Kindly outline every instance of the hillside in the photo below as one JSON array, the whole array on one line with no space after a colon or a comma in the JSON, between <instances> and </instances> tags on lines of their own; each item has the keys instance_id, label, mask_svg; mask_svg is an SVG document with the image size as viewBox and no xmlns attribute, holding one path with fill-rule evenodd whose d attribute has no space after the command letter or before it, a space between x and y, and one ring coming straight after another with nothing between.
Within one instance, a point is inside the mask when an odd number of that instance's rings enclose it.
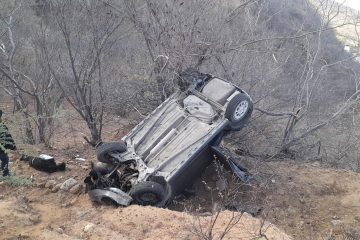
<instances>
[{"instance_id":1,"label":"hillside","mask_svg":"<svg viewBox=\"0 0 360 240\"><path fill-rule=\"evenodd\" d=\"M82 188L72 193L60 190L55 186L70 178L74 178L81 184L89 169L91 161L95 161L95 151L84 144L81 135L68 134L69 129L82 124L74 119L63 125L63 130L58 132L54 149L47 149L40 145L32 150L38 154L45 153L55 156L57 161L67 162L67 171L50 174L37 171L18 159L19 154L11 155L10 169L15 176L14 180L4 181L0 184L0 213L1 219L0 228L4 234L1 239L74 239L168 239L172 236L177 236L177 239L204 239L199 232L198 221L202 222L204 232L214 218L210 216L220 201L216 196L216 188L218 177L213 164L196 181L194 187L196 194L191 198L180 197L167 209L159 209L151 207L132 206L125 208L93 204ZM224 239L246 239L250 236L261 236L260 231L270 239L288 239L287 234L294 239L323 239L327 237L360 237L360 213L359 209L360 195L360 174L349 171L324 168L317 163L309 164L301 164L291 161L285 162L274 159L270 162L263 162L248 156L239 156L242 162L247 165L260 184L252 187L241 185L237 200L232 207L241 210L245 214L221 210L214 229L214 233L222 232L230 220L238 222ZM128 129L128 123L112 121L105 130L107 140L120 137L114 135L114 129ZM32 179L32 184L28 186L16 179ZM77 153L87 161L78 161L73 158Z\"/></svg>"},{"instance_id":2,"label":"hillside","mask_svg":"<svg viewBox=\"0 0 360 240\"><path fill-rule=\"evenodd\" d=\"M194 239L204 240L227 239L288 239L309 240L360 239L360 79L360 65L356 58L358 49L357 12L328 0L190 0L186 1L170 0L101 0L36 0L22 1L0 0L0 108L4 113L2 120L7 125L17 144L17 151L9 151L11 177L0 177L0 239L150 239ZM252 114L250 121L241 131L224 131L225 137L221 144L232 151L237 161L241 162L256 179L252 184L243 184L221 165L214 161L194 180L194 184L178 195L164 208L132 205L126 208L92 203L84 188L84 180L97 160L95 145L102 141L118 141L174 92L183 86L185 70L191 69L215 75L237 85L250 95L253 106L247 113ZM53 156L58 163L66 163L65 172L45 173L36 170L20 159L22 154L35 156L46 154ZM217 120L225 120L226 110L216 104ZM152 147L168 141L160 138ZM126 184L134 185L135 174ZM214 125L215 119L203 124Z\"/></svg>"},{"instance_id":3,"label":"hillside","mask_svg":"<svg viewBox=\"0 0 360 240\"><path fill-rule=\"evenodd\" d=\"M335 2L331 4L325 4L323 12L326 19L328 13L330 12L331 15L335 17L331 24L332 27L336 27L335 31L338 38L345 46L349 46L351 48L355 51L359 48L359 35L358 31L359 17L359 11L343 4L339 1L340 2ZM311 2L316 6L320 6L319 2L315 1Z\"/></svg>"}]
</instances>

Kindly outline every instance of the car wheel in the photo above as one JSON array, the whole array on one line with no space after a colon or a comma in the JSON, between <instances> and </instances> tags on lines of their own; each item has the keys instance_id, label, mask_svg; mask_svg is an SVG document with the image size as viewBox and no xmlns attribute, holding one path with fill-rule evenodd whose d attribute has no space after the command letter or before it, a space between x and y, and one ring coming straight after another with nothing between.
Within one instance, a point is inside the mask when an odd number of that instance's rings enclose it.
<instances>
[{"instance_id":1,"label":"car wheel","mask_svg":"<svg viewBox=\"0 0 360 240\"><path fill-rule=\"evenodd\" d=\"M164 187L160 184L156 182L148 181L144 182L141 182L136 185L131 189L129 195L133 198L133 202L140 205L144 205L156 206L161 207L164 201L165 195L165 191Z\"/></svg>"},{"instance_id":2,"label":"car wheel","mask_svg":"<svg viewBox=\"0 0 360 240\"><path fill-rule=\"evenodd\" d=\"M101 162L97 162L93 167L92 170L97 173L101 175L105 175L111 172L114 168L115 167L111 164L109 164Z\"/></svg>"},{"instance_id":3,"label":"car wheel","mask_svg":"<svg viewBox=\"0 0 360 240\"><path fill-rule=\"evenodd\" d=\"M225 117L229 120L229 125L228 130L239 130L247 123L250 118L252 112L253 106L253 104L249 96L245 94L241 93L236 95L230 100L230 101L227 106L225 113Z\"/></svg>"},{"instance_id":4,"label":"car wheel","mask_svg":"<svg viewBox=\"0 0 360 240\"><path fill-rule=\"evenodd\" d=\"M118 141L120 142L111 142L103 143L97 147L96 151L97 153L97 157L100 162L108 163L110 164L114 164L114 162L109 154L112 153L122 153L126 151L127 150L127 146L126 145L123 141Z\"/></svg>"}]
</instances>

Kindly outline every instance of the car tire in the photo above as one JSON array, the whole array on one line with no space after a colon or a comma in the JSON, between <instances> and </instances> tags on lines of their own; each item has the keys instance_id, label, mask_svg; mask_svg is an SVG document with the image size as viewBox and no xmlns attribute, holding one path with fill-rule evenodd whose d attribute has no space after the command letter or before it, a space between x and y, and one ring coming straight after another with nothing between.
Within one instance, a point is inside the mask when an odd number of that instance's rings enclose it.
<instances>
[{"instance_id":1,"label":"car tire","mask_svg":"<svg viewBox=\"0 0 360 240\"><path fill-rule=\"evenodd\" d=\"M111 142L103 143L97 147L96 151L98 160L101 162L110 164L114 164L115 163L109 154L114 152L121 153L125 152L127 150L127 146L126 145L123 141L118 141L120 142Z\"/></svg>"},{"instance_id":2,"label":"car tire","mask_svg":"<svg viewBox=\"0 0 360 240\"><path fill-rule=\"evenodd\" d=\"M97 162L92 169L95 173L96 172L101 175L105 175L111 172L114 168L114 166L112 165L101 162Z\"/></svg>"},{"instance_id":3,"label":"car tire","mask_svg":"<svg viewBox=\"0 0 360 240\"><path fill-rule=\"evenodd\" d=\"M164 203L165 197L166 195L164 187L160 184L156 182L148 181L144 182L141 182L132 187L132 188L129 193L132 198L134 203L145 206L147 205L161 207Z\"/></svg>"},{"instance_id":4,"label":"car tire","mask_svg":"<svg viewBox=\"0 0 360 240\"><path fill-rule=\"evenodd\" d=\"M235 95L230 101L227 106L225 113L225 119L226 117L229 121L229 125L226 130L235 130L235 131L239 130L245 126L245 125L249 120L251 116L253 108L253 104L250 98L247 94L242 93Z\"/></svg>"}]
</instances>

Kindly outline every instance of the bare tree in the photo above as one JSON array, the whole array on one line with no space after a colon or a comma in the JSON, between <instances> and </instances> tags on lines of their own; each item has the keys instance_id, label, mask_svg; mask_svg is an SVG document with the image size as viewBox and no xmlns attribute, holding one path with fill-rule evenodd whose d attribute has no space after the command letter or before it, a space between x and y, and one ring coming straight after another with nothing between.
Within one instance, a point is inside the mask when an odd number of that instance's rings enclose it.
<instances>
[{"instance_id":1,"label":"bare tree","mask_svg":"<svg viewBox=\"0 0 360 240\"><path fill-rule=\"evenodd\" d=\"M206 0L202 1L184 1L180 2L168 1L149 1L145 2L139 1L124 1L125 9L128 18L139 33L143 40L145 47L144 49L147 53L152 63L152 67L151 72L156 82L157 90L163 101L170 93L174 80L178 78L178 74L189 67L198 68L203 65L205 61L212 56L212 52L217 51L221 43L221 35L212 33L220 31L223 22L211 21L206 22L207 19L216 18L222 15L224 8L222 7L223 1ZM217 12L212 11L217 7Z\"/></svg>"},{"instance_id":2,"label":"bare tree","mask_svg":"<svg viewBox=\"0 0 360 240\"><path fill-rule=\"evenodd\" d=\"M5 26L5 32L9 42L8 47L2 42L2 61L0 67L0 71L5 79L0 83L5 92L13 98L16 109L21 111L24 117L25 127L26 142L31 144L35 144L35 140L30 120L30 116L28 108L28 102L24 95L27 93L22 87L24 80L27 76L23 74L19 74L14 68L14 57L16 50L16 46L12 29L13 22L14 16L21 6L22 5L14 7L7 15L0 17L0 18Z\"/></svg>"},{"instance_id":3,"label":"bare tree","mask_svg":"<svg viewBox=\"0 0 360 240\"><path fill-rule=\"evenodd\" d=\"M85 121L91 134L91 140L87 140L93 145L101 140L105 98L103 86L104 82L103 74L107 64L106 54L111 50L116 39L111 38L116 32L123 22L123 18L117 14L112 12L105 3L96 1L51 1L51 8L52 16L54 16L58 31L57 36L61 37L63 41L54 41L54 46L48 45L45 50L48 58L48 64L55 81L67 100ZM61 50L59 51L54 51L54 47Z\"/></svg>"},{"instance_id":4,"label":"bare tree","mask_svg":"<svg viewBox=\"0 0 360 240\"><path fill-rule=\"evenodd\" d=\"M336 122L345 119L352 109L352 125L356 125L357 112L354 104L358 103L359 67L353 60L357 55L344 52L342 43L335 37L335 31L344 26L357 29L358 18L352 18L343 7L332 0L311 1L305 0L252 0L230 1L223 0L179 1L174 0L156 1L137 1L109 0L103 1L38 0L34 6L26 5L23 1L20 9L13 5L2 17L0 48L2 86L13 98L26 120L27 132L34 134L32 127L37 127L40 141L44 140L44 125L51 125L52 117L63 96L81 117L90 131L92 145L101 140L102 128L108 116L134 111L142 117L168 96L175 88L180 72L191 67L223 77L239 85L251 95L255 103L255 110L250 125L239 134L232 135L232 141L258 156L273 156L279 153L305 152L305 148L326 148L323 133L336 127ZM32 31L18 30L27 26L22 19L28 19ZM31 36L31 45L24 37ZM342 20L337 20L339 16L343 16Z\"/></svg>"},{"instance_id":5,"label":"bare tree","mask_svg":"<svg viewBox=\"0 0 360 240\"><path fill-rule=\"evenodd\" d=\"M27 9L20 4L5 18L8 18L7 25L7 35L9 43L4 52L5 57L0 67L0 71L6 79L2 84L3 89L14 99L16 109L22 112L24 116L27 143L34 144L36 140L31 126L35 124L38 134L38 139L40 143L44 143L49 146L53 131L52 129L56 112L62 102L63 94L59 92L52 76L46 60L44 40L46 28L42 21L34 30L32 35L28 36L27 40L32 41L29 43L32 47L30 52L22 48L18 49L16 43L24 44L26 40L22 38L16 40L13 29L15 25L13 20L20 17L18 15L27 15L31 9ZM22 63L16 54L26 56L25 60L27 64ZM32 109L31 103L35 104ZM25 25L24 21L20 23Z\"/></svg>"},{"instance_id":6,"label":"bare tree","mask_svg":"<svg viewBox=\"0 0 360 240\"><path fill-rule=\"evenodd\" d=\"M333 20L339 16L341 5L330 4L331 2L327 1L325 2L319 2L319 4L316 8L317 12L320 16L327 16L322 19L318 28L318 32L313 36L307 36L303 39L298 41L304 41L304 48L305 52L304 57L305 59L301 73L297 82L297 91L293 107L285 128L280 151L284 152L288 152L289 148L310 136L320 129L326 126L340 116L357 101L359 93L356 85L354 92L338 104L338 109L333 111L326 120L324 119L307 127L296 134L296 127L303 119L312 114L312 110L317 104L315 101L316 97L319 93L318 90L325 79L322 74L330 68L345 64L355 58L357 56L348 56L344 53L342 58L333 60L331 59L327 60L323 52L324 39L332 37L325 33L327 29L334 25ZM340 23L340 25L346 24L347 25L358 24L351 21L344 21L344 23Z\"/></svg>"}]
</instances>

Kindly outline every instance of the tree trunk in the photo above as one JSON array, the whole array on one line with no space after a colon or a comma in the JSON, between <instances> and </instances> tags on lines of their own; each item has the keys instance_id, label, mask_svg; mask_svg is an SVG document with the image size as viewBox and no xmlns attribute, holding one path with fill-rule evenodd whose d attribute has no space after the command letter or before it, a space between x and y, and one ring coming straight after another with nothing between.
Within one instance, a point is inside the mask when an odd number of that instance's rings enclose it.
<instances>
[{"instance_id":1,"label":"tree trunk","mask_svg":"<svg viewBox=\"0 0 360 240\"><path fill-rule=\"evenodd\" d=\"M91 134L91 139L89 143L94 146L100 141L101 141L101 137L98 129L95 122L87 122L87 124Z\"/></svg>"},{"instance_id":2,"label":"tree trunk","mask_svg":"<svg viewBox=\"0 0 360 240\"><path fill-rule=\"evenodd\" d=\"M17 109L21 111L24 117L25 136L25 142L29 144L33 145L36 143L35 138L33 134L33 129L29 118L29 114L27 109L22 99L18 96L16 97L14 97L15 104Z\"/></svg>"}]
</instances>

